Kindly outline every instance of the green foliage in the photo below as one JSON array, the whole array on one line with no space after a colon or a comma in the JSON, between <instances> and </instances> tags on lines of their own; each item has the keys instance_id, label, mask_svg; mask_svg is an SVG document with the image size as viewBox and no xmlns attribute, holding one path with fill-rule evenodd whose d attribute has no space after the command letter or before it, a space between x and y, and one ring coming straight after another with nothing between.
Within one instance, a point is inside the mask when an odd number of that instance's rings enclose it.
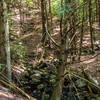
<instances>
[{"instance_id":1,"label":"green foliage","mask_svg":"<svg viewBox=\"0 0 100 100\"><path fill-rule=\"evenodd\" d=\"M22 2L23 4L29 6L27 7L32 7L33 5L33 1L31 0L22 0Z\"/></svg>"},{"instance_id":2,"label":"green foliage","mask_svg":"<svg viewBox=\"0 0 100 100\"><path fill-rule=\"evenodd\" d=\"M86 82L84 80L80 79L79 78L76 82L77 87L83 88L82 87L86 86Z\"/></svg>"},{"instance_id":3,"label":"green foliage","mask_svg":"<svg viewBox=\"0 0 100 100\"><path fill-rule=\"evenodd\" d=\"M62 8L61 5L60 1L61 2L60 0L55 0L54 2L53 0L52 7L52 13L58 15L58 17L66 13L66 14L71 12L72 10L71 6L69 4L65 5L65 3L62 4Z\"/></svg>"},{"instance_id":4,"label":"green foliage","mask_svg":"<svg viewBox=\"0 0 100 100\"><path fill-rule=\"evenodd\" d=\"M26 92L30 94L36 98L38 99L36 100L41 100L41 97L44 96L45 100L51 100L51 98L50 98L54 87L55 85L56 80L57 70L55 66L59 64L58 63L57 61L53 62L54 61L51 61L47 62L41 62L37 64L34 66L30 65L26 70L20 81L21 81L22 86L21 86ZM74 77L76 76L71 75L69 79L69 76L67 76L65 77L63 90L61 100L79 100L77 95L79 94L80 100L93 100L91 99L95 97L93 96L89 96L91 95L90 90L92 91L95 96L96 94L98 98L99 97L98 93L99 91L96 87L90 84L86 81L80 78ZM88 80L88 81L93 83L97 85L97 80L92 77L89 76L85 78L85 76L82 72L80 77L82 77ZM73 73L78 73L80 72L76 72L79 70L70 70L72 74ZM44 91L44 95L43 93Z\"/></svg>"},{"instance_id":5,"label":"green foliage","mask_svg":"<svg viewBox=\"0 0 100 100\"><path fill-rule=\"evenodd\" d=\"M93 37L94 41L99 40L99 36L97 34L93 34Z\"/></svg>"},{"instance_id":6,"label":"green foliage","mask_svg":"<svg viewBox=\"0 0 100 100\"><path fill-rule=\"evenodd\" d=\"M27 53L27 51L25 47L26 46L21 45L23 44L19 44L17 45L11 46L11 58L17 61L18 64L23 68L24 68L25 57Z\"/></svg>"},{"instance_id":7,"label":"green foliage","mask_svg":"<svg viewBox=\"0 0 100 100\"><path fill-rule=\"evenodd\" d=\"M0 68L1 70L4 66L5 68L5 64L0 64Z\"/></svg>"},{"instance_id":8,"label":"green foliage","mask_svg":"<svg viewBox=\"0 0 100 100\"><path fill-rule=\"evenodd\" d=\"M51 7L52 5L52 12L55 16L60 8L60 0L53 0Z\"/></svg>"},{"instance_id":9,"label":"green foliage","mask_svg":"<svg viewBox=\"0 0 100 100\"><path fill-rule=\"evenodd\" d=\"M45 92L45 98L46 100L50 100L50 96L52 92L53 88L54 83L55 85L56 75L56 71L55 71L51 69L55 66L50 65L50 67L48 63L41 62L39 63L34 66L30 65L26 70L24 75L21 79L21 83L22 85L21 87L27 92L33 96L35 97L38 99L36 100L41 100L39 99L38 98L41 98L42 94L42 90L46 91ZM25 87L28 86L30 87ZM31 91L26 91L29 90Z\"/></svg>"},{"instance_id":10,"label":"green foliage","mask_svg":"<svg viewBox=\"0 0 100 100\"><path fill-rule=\"evenodd\" d=\"M27 54L27 50L26 50L25 46L24 46L20 44L16 45L11 46L11 51L12 55L16 56L20 58L22 58Z\"/></svg>"}]
</instances>

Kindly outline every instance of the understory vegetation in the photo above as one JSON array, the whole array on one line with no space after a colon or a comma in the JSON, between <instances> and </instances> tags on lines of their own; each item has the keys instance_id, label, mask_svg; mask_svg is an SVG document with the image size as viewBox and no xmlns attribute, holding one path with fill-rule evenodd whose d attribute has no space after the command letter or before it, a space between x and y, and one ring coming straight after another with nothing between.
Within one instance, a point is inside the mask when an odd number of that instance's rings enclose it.
<instances>
[{"instance_id":1,"label":"understory vegetation","mask_svg":"<svg viewBox=\"0 0 100 100\"><path fill-rule=\"evenodd\" d=\"M9 90L9 92L13 92L18 95L21 95L22 100L28 100L26 99L33 100L100 100L100 34L100 0L15 0L17 1L12 0L8 1L4 0L1 0L0 5L0 85L1 85ZM10 100L13 99L6 97ZM20 100L19 98L15 100Z\"/></svg>"}]
</instances>

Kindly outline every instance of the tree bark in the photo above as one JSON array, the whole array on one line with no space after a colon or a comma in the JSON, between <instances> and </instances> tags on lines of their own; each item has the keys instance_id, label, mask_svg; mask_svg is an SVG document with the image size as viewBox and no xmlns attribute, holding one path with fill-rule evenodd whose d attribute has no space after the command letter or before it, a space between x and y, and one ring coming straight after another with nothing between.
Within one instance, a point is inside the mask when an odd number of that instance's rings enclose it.
<instances>
[{"instance_id":1,"label":"tree bark","mask_svg":"<svg viewBox=\"0 0 100 100\"><path fill-rule=\"evenodd\" d=\"M64 75L65 65L66 61L65 56L66 58L65 49L64 50L65 46L66 45L62 44L62 47L60 51L62 51L57 55L61 54L60 55L58 58L63 62L60 63L62 64L58 66L57 78L56 85L54 88L52 95L52 96L51 100L61 100L61 96L63 87L64 79L62 76ZM63 49L63 47L64 47L64 48Z\"/></svg>"},{"instance_id":2,"label":"tree bark","mask_svg":"<svg viewBox=\"0 0 100 100\"><path fill-rule=\"evenodd\" d=\"M99 28L100 26L100 0L98 0L98 4L99 8L98 6L99 12L99 14L98 12L99 16Z\"/></svg>"},{"instance_id":3,"label":"tree bark","mask_svg":"<svg viewBox=\"0 0 100 100\"><path fill-rule=\"evenodd\" d=\"M62 64L58 65L57 69L58 68L57 74L57 78L56 85L54 88L51 100L61 100L62 91L63 89L64 77L62 77L64 74L65 68L67 64L67 58L66 49L66 45L67 41L66 40L66 36L64 36L63 38L62 36L61 43L61 47L59 53L57 55L58 57L56 58L60 59L58 60L62 62L60 63ZM67 47L68 49L68 46Z\"/></svg>"},{"instance_id":4,"label":"tree bark","mask_svg":"<svg viewBox=\"0 0 100 100\"><path fill-rule=\"evenodd\" d=\"M0 5L0 63L5 64L6 64L6 55L5 42L5 32L4 19L4 13L3 4L3 0L1 0Z\"/></svg>"},{"instance_id":5,"label":"tree bark","mask_svg":"<svg viewBox=\"0 0 100 100\"><path fill-rule=\"evenodd\" d=\"M10 82L11 80L11 64L10 53L10 49L9 36L9 26L8 19L7 6L5 2L3 2L4 13L4 17L5 31L5 38L6 42L5 46L6 50L6 58L7 64L8 78Z\"/></svg>"},{"instance_id":6,"label":"tree bark","mask_svg":"<svg viewBox=\"0 0 100 100\"><path fill-rule=\"evenodd\" d=\"M79 56L78 60L80 61L80 58L82 49L83 39L84 27L84 5L83 8L83 13L82 24L81 28L80 41L80 47L79 52Z\"/></svg>"},{"instance_id":7,"label":"tree bark","mask_svg":"<svg viewBox=\"0 0 100 100\"><path fill-rule=\"evenodd\" d=\"M96 23L98 19L98 7L97 0L95 0L95 4L96 10Z\"/></svg>"},{"instance_id":8,"label":"tree bark","mask_svg":"<svg viewBox=\"0 0 100 100\"><path fill-rule=\"evenodd\" d=\"M62 29L63 19L63 15L61 15L60 24L60 35L62 38ZM63 6L63 0L61 0L61 9Z\"/></svg>"},{"instance_id":9,"label":"tree bark","mask_svg":"<svg viewBox=\"0 0 100 100\"><path fill-rule=\"evenodd\" d=\"M11 71L10 56L10 52L9 37L9 31L8 20L7 7L6 3L2 0L1 0L0 5L0 63L3 64L7 65L8 77L8 78L11 82Z\"/></svg>"},{"instance_id":10,"label":"tree bark","mask_svg":"<svg viewBox=\"0 0 100 100\"><path fill-rule=\"evenodd\" d=\"M53 33L52 21L52 17L51 6L51 0L47 1L49 2L49 9L50 19L50 23L51 33Z\"/></svg>"},{"instance_id":11,"label":"tree bark","mask_svg":"<svg viewBox=\"0 0 100 100\"><path fill-rule=\"evenodd\" d=\"M44 44L46 37L46 26L45 28L46 21L45 8L45 0L41 0L41 10L42 22L42 38L41 42Z\"/></svg>"},{"instance_id":12,"label":"tree bark","mask_svg":"<svg viewBox=\"0 0 100 100\"><path fill-rule=\"evenodd\" d=\"M94 52L94 48L93 39L93 34L92 21L92 2L93 1L89 0L89 20L90 32L91 41L91 45L92 53Z\"/></svg>"}]
</instances>

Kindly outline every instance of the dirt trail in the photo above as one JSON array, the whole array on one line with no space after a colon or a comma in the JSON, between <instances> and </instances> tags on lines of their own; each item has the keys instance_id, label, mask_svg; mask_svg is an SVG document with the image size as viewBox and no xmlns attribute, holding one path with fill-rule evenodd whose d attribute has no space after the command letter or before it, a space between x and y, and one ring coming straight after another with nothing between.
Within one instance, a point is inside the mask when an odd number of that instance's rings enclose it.
<instances>
[{"instance_id":1,"label":"dirt trail","mask_svg":"<svg viewBox=\"0 0 100 100\"><path fill-rule=\"evenodd\" d=\"M23 39L24 43L24 44L27 48L29 53L35 52L37 49L37 48L41 41L41 37L42 33L41 28L41 17L40 13L41 15L40 10L35 10L33 11L34 13L33 17L32 15L31 18L33 20L34 24L32 32L28 32L23 35L23 36L27 36Z\"/></svg>"}]
</instances>

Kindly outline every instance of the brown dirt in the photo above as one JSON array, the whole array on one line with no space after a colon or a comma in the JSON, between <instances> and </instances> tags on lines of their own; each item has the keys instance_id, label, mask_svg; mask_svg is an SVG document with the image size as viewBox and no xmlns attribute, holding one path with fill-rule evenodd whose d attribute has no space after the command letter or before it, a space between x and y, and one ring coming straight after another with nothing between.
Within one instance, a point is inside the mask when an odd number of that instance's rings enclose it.
<instances>
[{"instance_id":1,"label":"brown dirt","mask_svg":"<svg viewBox=\"0 0 100 100\"><path fill-rule=\"evenodd\" d=\"M7 89L6 91L6 87L5 89L4 87L0 85L0 100L27 100L27 99L15 94L10 93Z\"/></svg>"}]
</instances>

